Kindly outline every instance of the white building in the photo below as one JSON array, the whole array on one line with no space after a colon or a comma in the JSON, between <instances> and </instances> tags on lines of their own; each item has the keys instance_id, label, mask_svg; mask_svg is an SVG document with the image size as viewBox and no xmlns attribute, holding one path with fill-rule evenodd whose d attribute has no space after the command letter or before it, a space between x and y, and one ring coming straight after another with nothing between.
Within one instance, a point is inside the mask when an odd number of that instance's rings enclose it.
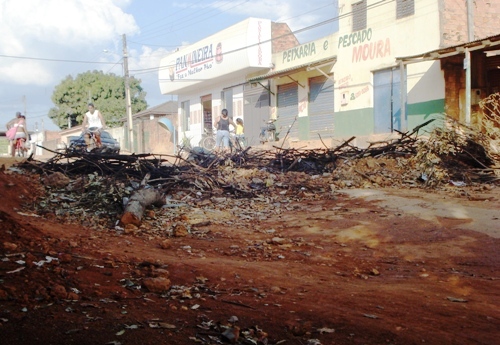
<instances>
[{"instance_id":1,"label":"white building","mask_svg":"<svg viewBox=\"0 0 500 345\"><path fill-rule=\"evenodd\" d=\"M291 40L279 49L274 48L276 34L271 34L271 23L263 19L249 19L189 47L163 60L160 75L160 85L164 94L177 93L182 106L179 113L182 124L181 132L198 140L204 126L211 126L214 117L224 106L236 117L244 117L249 144L256 144L259 129L267 118L276 118L281 140L286 137L286 145L305 147L318 147L355 136L357 145L386 138L401 131L407 131L445 112L463 121L468 109L474 111L479 99L500 89L500 59L493 50L500 42L497 36L500 32L500 2L476 0L471 8L467 6L466 1L440 0L400 0L390 1L368 0L339 0L339 30L321 39L299 45ZM222 41L223 63L217 65L216 45ZM468 70L464 69L464 60L470 52ZM211 67L205 70L206 60ZM428 126L439 125L435 122Z\"/></svg>"},{"instance_id":2,"label":"white building","mask_svg":"<svg viewBox=\"0 0 500 345\"><path fill-rule=\"evenodd\" d=\"M193 145L198 145L205 128L211 130L215 119L223 108L227 108L231 117L247 120L244 115L244 85L246 85L246 76L254 71L270 69L273 48L272 31L289 33L289 29L281 24L277 24L265 19L249 18L218 33L182 49L162 59L160 68L159 79L162 94L178 94L179 110L179 143L188 138ZM276 41L284 43L291 40L287 37ZM298 44L293 36L292 44Z\"/></svg>"}]
</instances>

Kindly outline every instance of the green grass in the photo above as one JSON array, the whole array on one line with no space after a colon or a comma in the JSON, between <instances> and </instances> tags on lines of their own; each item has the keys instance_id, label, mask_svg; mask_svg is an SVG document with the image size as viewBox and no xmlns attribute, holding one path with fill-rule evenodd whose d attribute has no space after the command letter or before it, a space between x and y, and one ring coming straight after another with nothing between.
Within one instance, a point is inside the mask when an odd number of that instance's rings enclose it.
<instances>
[{"instance_id":1,"label":"green grass","mask_svg":"<svg viewBox=\"0 0 500 345\"><path fill-rule=\"evenodd\" d=\"M0 138L0 155L6 155L8 154L8 150L9 142L6 138Z\"/></svg>"}]
</instances>

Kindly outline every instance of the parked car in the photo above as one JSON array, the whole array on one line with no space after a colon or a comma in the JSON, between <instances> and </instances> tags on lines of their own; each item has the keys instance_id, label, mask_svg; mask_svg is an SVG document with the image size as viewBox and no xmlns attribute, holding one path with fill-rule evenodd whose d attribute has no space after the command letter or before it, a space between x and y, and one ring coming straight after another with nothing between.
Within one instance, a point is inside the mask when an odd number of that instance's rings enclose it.
<instances>
[{"instance_id":1,"label":"parked car","mask_svg":"<svg viewBox=\"0 0 500 345\"><path fill-rule=\"evenodd\" d=\"M113 153L118 154L120 151L120 143L110 135L110 133L106 131L101 131L101 139L102 147L97 152L104 153ZM59 144L58 149L65 150L69 149L82 150L86 149L85 141L83 135L78 136L68 136L68 145L66 148L63 144L62 148Z\"/></svg>"}]
</instances>

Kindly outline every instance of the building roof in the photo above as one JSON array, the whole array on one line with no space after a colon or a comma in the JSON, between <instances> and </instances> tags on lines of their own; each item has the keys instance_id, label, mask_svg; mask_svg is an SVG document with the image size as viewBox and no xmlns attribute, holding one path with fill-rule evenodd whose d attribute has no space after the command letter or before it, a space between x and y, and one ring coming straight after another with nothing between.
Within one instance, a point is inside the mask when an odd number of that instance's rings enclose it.
<instances>
[{"instance_id":1,"label":"building roof","mask_svg":"<svg viewBox=\"0 0 500 345\"><path fill-rule=\"evenodd\" d=\"M178 110L178 102L176 101L170 101L151 107L144 110L135 114L133 114L133 118L149 117L151 115L162 115L177 114Z\"/></svg>"},{"instance_id":2,"label":"building roof","mask_svg":"<svg viewBox=\"0 0 500 345\"><path fill-rule=\"evenodd\" d=\"M402 57L396 57L396 61L400 61L408 63L439 59L455 55L463 54L467 48L470 52L471 51L483 49L493 48L500 45L500 34L481 39L453 46L442 48L427 52L415 55Z\"/></svg>"},{"instance_id":3,"label":"building roof","mask_svg":"<svg viewBox=\"0 0 500 345\"><path fill-rule=\"evenodd\" d=\"M257 82L262 80L275 78L292 74L297 73L301 71L306 70L309 68L318 67L325 65L334 64L338 57L334 56L311 62L292 67L277 71L273 71L257 76L248 78L247 81L250 82Z\"/></svg>"}]
</instances>

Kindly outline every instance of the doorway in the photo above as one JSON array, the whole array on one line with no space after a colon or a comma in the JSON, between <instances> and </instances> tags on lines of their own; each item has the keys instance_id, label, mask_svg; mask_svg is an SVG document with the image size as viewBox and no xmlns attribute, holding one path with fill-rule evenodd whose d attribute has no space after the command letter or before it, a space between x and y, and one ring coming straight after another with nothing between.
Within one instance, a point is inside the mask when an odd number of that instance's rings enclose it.
<instances>
[{"instance_id":1,"label":"doorway","mask_svg":"<svg viewBox=\"0 0 500 345\"><path fill-rule=\"evenodd\" d=\"M203 129L205 129L210 132L210 130L211 132L213 127L212 112L212 95L210 94L211 95L206 95L201 97L201 101L203 114Z\"/></svg>"},{"instance_id":2,"label":"doorway","mask_svg":"<svg viewBox=\"0 0 500 345\"><path fill-rule=\"evenodd\" d=\"M400 70L396 68L387 69L385 70L374 72L374 134L385 133L389 133L395 130L401 131L401 95Z\"/></svg>"}]
</instances>

